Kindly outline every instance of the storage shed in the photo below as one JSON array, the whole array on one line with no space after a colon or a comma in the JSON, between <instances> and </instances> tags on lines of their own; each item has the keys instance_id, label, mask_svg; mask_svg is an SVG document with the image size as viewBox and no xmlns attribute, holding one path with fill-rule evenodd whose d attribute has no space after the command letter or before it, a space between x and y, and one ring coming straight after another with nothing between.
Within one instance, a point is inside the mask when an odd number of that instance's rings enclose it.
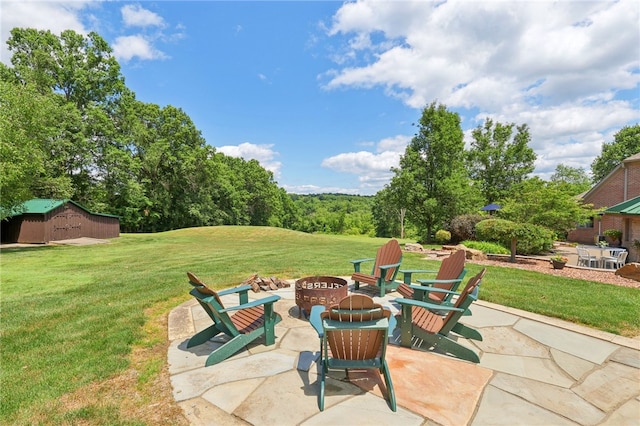
<instances>
[{"instance_id":1,"label":"storage shed","mask_svg":"<svg viewBox=\"0 0 640 426\"><path fill-rule=\"evenodd\" d=\"M85 237L105 239L119 237L120 228L118 216L95 213L90 211L78 203L71 200L39 199L33 199L26 202L19 208L6 220L2 221L1 238L3 243L41 243Z\"/></svg>"}]
</instances>

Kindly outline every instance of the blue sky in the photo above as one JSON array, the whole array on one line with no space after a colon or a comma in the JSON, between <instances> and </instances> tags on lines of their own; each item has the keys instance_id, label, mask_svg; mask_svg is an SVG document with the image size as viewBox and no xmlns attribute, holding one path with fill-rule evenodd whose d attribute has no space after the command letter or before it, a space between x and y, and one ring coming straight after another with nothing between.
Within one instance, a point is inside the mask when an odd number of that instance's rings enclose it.
<instances>
[{"instance_id":1,"label":"blue sky","mask_svg":"<svg viewBox=\"0 0 640 426\"><path fill-rule=\"evenodd\" d=\"M503 123L528 124L537 156L535 175L548 179L559 163L589 171L591 162L622 126L640 123L640 1L599 2L411 1L304 2L300 1L139 1L0 1L1 61L10 64L6 43L11 27L46 28L57 34L68 28L84 34L95 30L113 47L127 84L141 101L182 108L192 119L208 143L226 154L258 159L287 191L298 193L336 192L372 195L388 183L394 167L414 133L423 108L435 100L460 113L468 144L471 131L489 117Z\"/></svg>"}]
</instances>

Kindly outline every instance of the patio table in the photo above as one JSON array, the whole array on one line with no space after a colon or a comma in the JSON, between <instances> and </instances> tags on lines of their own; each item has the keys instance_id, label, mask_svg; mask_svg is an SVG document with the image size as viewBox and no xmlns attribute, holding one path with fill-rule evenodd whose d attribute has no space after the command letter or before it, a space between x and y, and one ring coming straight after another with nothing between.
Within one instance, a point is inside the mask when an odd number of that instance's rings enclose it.
<instances>
[{"instance_id":1,"label":"patio table","mask_svg":"<svg viewBox=\"0 0 640 426\"><path fill-rule=\"evenodd\" d=\"M619 247L615 247L603 246L605 247L597 246L582 246L591 252L594 251L599 251L599 260L598 267L602 269L605 265L604 260L605 258L616 257L619 252L627 250ZM605 255L605 251L607 251L609 255Z\"/></svg>"}]
</instances>

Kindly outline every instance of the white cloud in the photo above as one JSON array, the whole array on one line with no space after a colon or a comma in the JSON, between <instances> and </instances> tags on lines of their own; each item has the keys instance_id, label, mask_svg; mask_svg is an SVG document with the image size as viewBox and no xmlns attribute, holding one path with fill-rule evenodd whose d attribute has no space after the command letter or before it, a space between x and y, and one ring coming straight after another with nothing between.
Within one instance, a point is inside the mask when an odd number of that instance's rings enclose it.
<instances>
[{"instance_id":1,"label":"white cloud","mask_svg":"<svg viewBox=\"0 0 640 426\"><path fill-rule=\"evenodd\" d=\"M361 193L375 193L388 183L393 175L390 168L399 166L399 160L411 138L410 136L400 135L390 138L386 138L375 144L375 152L366 151L343 153L327 158L322 161L321 166L340 173L357 175L360 186Z\"/></svg>"},{"instance_id":2,"label":"white cloud","mask_svg":"<svg viewBox=\"0 0 640 426\"><path fill-rule=\"evenodd\" d=\"M10 31L14 28L34 28L40 30L49 30L54 34L58 35L63 31L69 29L85 35L88 31L80 20L80 13L93 3L89 1L34 2L30 1L4 1L0 1L0 61L6 64L10 63L11 52L9 52L6 42L10 36Z\"/></svg>"},{"instance_id":3,"label":"white cloud","mask_svg":"<svg viewBox=\"0 0 640 426\"><path fill-rule=\"evenodd\" d=\"M143 60L166 59L167 57L164 53L156 49L151 42L144 35L132 35L126 36L117 37L112 46L114 54L118 60L126 62L134 58L137 58Z\"/></svg>"},{"instance_id":4,"label":"white cloud","mask_svg":"<svg viewBox=\"0 0 640 426\"><path fill-rule=\"evenodd\" d=\"M531 145L538 155L536 174L550 174L559 162L587 169L605 141L610 141L615 130L640 121L638 105L640 58L640 8L635 0L578 2L533 1L525 2L451 0L444 2L381 2L373 0L361 0L343 5L335 15L328 34L339 40L346 38L335 67L324 74L327 89L346 88L382 88L387 95L395 97L412 107L421 109L435 100L461 112L467 127L475 127L489 116L503 123L529 124L532 139ZM349 153L333 157L325 162L333 167L350 163L365 175L364 164L374 161L370 154ZM636 98L620 97L619 92L634 89Z\"/></svg>"},{"instance_id":5,"label":"white cloud","mask_svg":"<svg viewBox=\"0 0 640 426\"><path fill-rule=\"evenodd\" d=\"M281 162L275 160L279 153L273 150L273 144L269 144L259 145L245 142L238 145L231 145L216 147L217 151L229 156L242 158L246 160L255 159L267 170L271 171L276 179L278 179L280 175Z\"/></svg>"},{"instance_id":6,"label":"white cloud","mask_svg":"<svg viewBox=\"0 0 640 426\"><path fill-rule=\"evenodd\" d=\"M121 8L122 17L125 25L131 27L164 27L165 25L163 18L159 15L149 10L143 8L139 5L126 5Z\"/></svg>"}]
</instances>

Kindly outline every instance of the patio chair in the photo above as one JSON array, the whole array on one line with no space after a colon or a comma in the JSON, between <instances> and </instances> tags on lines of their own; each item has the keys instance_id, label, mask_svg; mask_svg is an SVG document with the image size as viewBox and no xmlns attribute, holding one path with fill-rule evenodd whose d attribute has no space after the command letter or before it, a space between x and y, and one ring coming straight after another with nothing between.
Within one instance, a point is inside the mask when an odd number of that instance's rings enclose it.
<instances>
[{"instance_id":1,"label":"patio chair","mask_svg":"<svg viewBox=\"0 0 640 426\"><path fill-rule=\"evenodd\" d=\"M608 265L612 265L612 269L618 269L624 266L626 262L626 259L628 255L628 251L619 251L616 256L611 256L603 257L602 259L604 266L604 268L608 268Z\"/></svg>"},{"instance_id":2,"label":"patio chair","mask_svg":"<svg viewBox=\"0 0 640 426\"><path fill-rule=\"evenodd\" d=\"M359 289L361 282L379 288L379 293L380 297L384 297L387 289L395 290L399 283L395 282L395 278L402 260L402 251L397 240L392 239L378 249L377 253L375 258L366 258L351 261L354 267L354 272L351 277L355 284L355 290ZM375 260L371 274L362 273L360 270L362 263Z\"/></svg>"},{"instance_id":3,"label":"patio chair","mask_svg":"<svg viewBox=\"0 0 640 426\"><path fill-rule=\"evenodd\" d=\"M394 299L401 306L401 310L399 322L400 326L400 344L405 347L424 346L437 352L454 356L458 358L478 363L480 360L477 354L471 349L458 343L455 337L450 334L454 333L466 338L481 341L482 337L478 331L458 322L471 303L477 299L479 286L486 272L486 268L470 279L453 306L434 305L430 303L412 299L402 298ZM434 308L440 311L449 311L445 317L430 311Z\"/></svg>"},{"instance_id":4,"label":"patio chair","mask_svg":"<svg viewBox=\"0 0 640 426\"><path fill-rule=\"evenodd\" d=\"M403 283L399 285L397 291L405 298L421 300L428 302L439 304L451 304L451 300L467 271L464 267L466 258L465 250L459 250L442 260L439 270L401 270L404 276ZM412 285L412 273L437 273L435 279L418 279L417 282L421 285ZM426 291L426 287L431 287L446 290L446 292L430 291Z\"/></svg>"},{"instance_id":5,"label":"patio chair","mask_svg":"<svg viewBox=\"0 0 640 426\"><path fill-rule=\"evenodd\" d=\"M371 297L361 294L353 294L342 299L338 304L331 307L321 314L322 326L322 370L320 380L320 390L318 400L320 410L324 411L324 401L326 376L329 370L344 369L348 380L349 374L349 369L377 369L384 379L391 409L395 412L396 408L395 394L388 366L385 357L388 340L390 311L375 303Z\"/></svg>"},{"instance_id":6,"label":"patio chair","mask_svg":"<svg viewBox=\"0 0 640 426\"><path fill-rule=\"evenodd\" d=\"M189 293L197 299L214 323L190 338L187 344L187 348L203 344L219 334L223 334L231 338L212 351L205 362L205 366L213 365L225 360L253 341L264 335L265 345L269 346L275 344L275 324L281 321L281 316L274 311L274 303L281 298L277 295L273 295L254 301L248 301L248 291L253 287L246 285L219 291L214 291L190 272L188 272L189 281L194 288ZM226 308L219 297L229 294L238 294L239 300L238 305Z\"/></svg>"},{"instance_id":7,"label":"patio chair","mask_svg":"<svg viewBox=\"0 0 640 426\"><path fill-rule=\"evenodd\" d=\"M577 264L578 266L595 267L599 267L600 261L597 256L591 255L587 249L583 247L577 246L576 248L578 257Z\"/></svg>"}]
</instances>

